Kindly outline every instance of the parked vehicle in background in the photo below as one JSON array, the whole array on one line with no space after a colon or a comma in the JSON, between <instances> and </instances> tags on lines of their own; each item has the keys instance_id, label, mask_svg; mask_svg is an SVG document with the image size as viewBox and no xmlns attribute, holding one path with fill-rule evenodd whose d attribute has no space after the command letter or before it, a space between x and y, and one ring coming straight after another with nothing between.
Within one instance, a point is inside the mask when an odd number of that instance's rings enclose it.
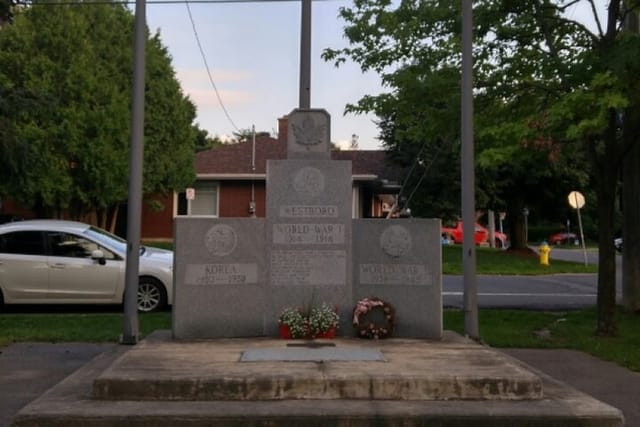
<instances>
[{"instance_id":1,"label":"parked vehicle in background","mask_svg":"<svg viewBox=\"0 0 640 427\"><path fill-rule=\"evenodd\" d=\"M456 226L454 227L442 227L441 232L443 235L447 235L452 242L456 244L462 244L463 240L463 228L462 221L457 221ZM489 232L487 228L476 222L475 227L474 240L476 245L488 245ZM507 235L496 230L494 234L495 238L495 247L500 248L507 248L509 244Z\"/></svg>"},{"instance_id":2,"label":"parked vehicle in background","mask_svg":"<svg viewBox=\"0 0 640 427\"><path fill-rule=\"evenodd\" d=\"M622 253L623 249L623 238L621 237L614 239L614 246L617 252Z\"/></svg>"},{"instance_id":3,"label":"parked vehicle in background","mask_svg":"<svg viewBox=\"0 0 640 427\"><path fill-rule=\"evenodd\" d=\"M19 216L11 214L0 214L0 224L8 223L10 222L21 221L23 218Z\"/></svg>"},{"instance_id":4,"label":"parked vehicle in background","mask_svg":"<svg viewBox=\"0 0 640 427\"><path fill-rule=\"evenodd\" d=\"M56 220L27 220L0 225L0 304L122 304L124 299L126 241L100 228L79 222ZM144 312L158 310L171 303L173 280L173 252L169 250L140 246L138 297L138 310Z\"/></svg>"},{"instance_id":5,"label":"parked vehicle in background","mask_svg":"<svg viewBox=\"0 0 640 427\"><path fill-rule=\"evenodd\" d=\"M574 245L580 242L579 241L578 237L575 233L567 232L558 232L553 234L549 237L548 242L551 245L559 245L563 244L568 245Z\"/></svg>"}]
</instances>

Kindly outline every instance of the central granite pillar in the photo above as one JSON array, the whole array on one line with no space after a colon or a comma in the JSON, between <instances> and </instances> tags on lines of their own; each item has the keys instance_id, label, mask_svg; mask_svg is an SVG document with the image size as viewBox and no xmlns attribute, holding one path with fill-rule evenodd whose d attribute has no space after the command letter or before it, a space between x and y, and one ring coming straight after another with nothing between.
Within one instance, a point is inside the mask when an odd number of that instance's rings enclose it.
<instances>
[{"instance_id":1,"label":"central granite pillar","mask_svg":"<svg viewBox=\"0 0 640 427\"><path fill-rule=\"evenodd\" d=\"M272 160L267 162L267 201L266 222L267 294L269 298L266 327L267 334L276 334L278 315L284 306L304 307L325 302L337 307L341 318L341 330L348 330L350 312L352 307L351 212L352 177L350 161L330 161L329 116L325 110L294 110L289 116L288 160Z\"/></svg>"},{"instance_id":2,"label":"central granite pillar","mask_svg":"<svg viewBox=\"0 0 640 427\"><path fill-rule=\"evenodd\" d=\"M343 161L319 160L286 160L267 162L267 192L266 253L268 269L268 279L267 294L270 300L266 332L270 335L276 334L278 315L284 306L303 307L324 302L337 307L342 321L341 330L348 330L352 296L351 251L351 163Z\"/></svg>"}]
</instances>

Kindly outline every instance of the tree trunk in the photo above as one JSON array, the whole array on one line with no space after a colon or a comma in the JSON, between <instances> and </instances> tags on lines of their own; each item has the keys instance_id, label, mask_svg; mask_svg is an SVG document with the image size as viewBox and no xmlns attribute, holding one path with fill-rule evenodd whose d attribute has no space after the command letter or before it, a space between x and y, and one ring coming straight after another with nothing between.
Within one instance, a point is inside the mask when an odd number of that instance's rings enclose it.
<instances>
[{"instance_id":1,"label":"tree trunk","mask_svg":"<svg viewBox=\"0 0 640 427\"><path fill-rule=\"evenodd\" d=\"M608 129L604 136L605 140L602 154L598 155L595 146L591 146L591 159L597 175L596 180L598 223L599 236L598 245L599 252L598 275L598 287L597 306L598 316L596 333L600 335L611 336L616 334L617 328L615 319L616 299L616 279L615 252L613 244L614 234L614 222L616 189L619 167L618 147L616 137L617 126L615 113L613 110L610 114Z\"/></svg>"},{"instance_id":2,"label":"tree trunk","mask_svg":"<svg viewBox=\"0 0 640 427\"><path fill-rule=\"evenodd\" d=\"M525 236L525 221L523 211L525 202L523 196L518 196L512 200L508 205L507 212L507 219L509 222L509 231L510 249L524 249L528 248Z\"/></svg>"},{"instance_id":3,"label":"tree trunk","mask_svg":"<svg viewBox=\"0 0 640 427\"><path fill-rule=\"evenodd\" d=\"M120 205L119 203L116 203L112 210L112 212L110 224L108 231L115 234L119 209ZM107 212L110 210L108 208Z\"/></svg>"},{"instance_id":4,"label":"tree trunk","mask_svg":"<svg viewBox=\"0 0 640 427\"><path fill-rule=\"evenodd\" d=\"M637 108L625 111L624 136L625 148L629 148L624 154L623 167L622 206L623 224L623 253L622 258L623 262L622 275L622 303L625 308L636 312L640 311L640 184L640 134L640 115Z\"/></svg>"}]
</instances>

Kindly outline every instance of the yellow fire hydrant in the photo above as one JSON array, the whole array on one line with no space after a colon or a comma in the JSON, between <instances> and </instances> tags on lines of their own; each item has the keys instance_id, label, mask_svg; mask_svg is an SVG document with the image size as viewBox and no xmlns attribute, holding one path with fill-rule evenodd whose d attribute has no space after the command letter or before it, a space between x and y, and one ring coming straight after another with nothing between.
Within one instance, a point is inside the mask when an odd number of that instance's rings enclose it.
<instances>
[{"instance_id":1,"label":"yellow fire hydrant","mask_svg":"<svg viewBox=\"0 0 640 427\"><path fill-rule=\"evenodd\" d=\"M549 245L548 245L546 241L543 241L540 246L539 248L539 252L540 264L543 265L549 265L549 256L551 249Z\"/></svg>"}]
</instances>

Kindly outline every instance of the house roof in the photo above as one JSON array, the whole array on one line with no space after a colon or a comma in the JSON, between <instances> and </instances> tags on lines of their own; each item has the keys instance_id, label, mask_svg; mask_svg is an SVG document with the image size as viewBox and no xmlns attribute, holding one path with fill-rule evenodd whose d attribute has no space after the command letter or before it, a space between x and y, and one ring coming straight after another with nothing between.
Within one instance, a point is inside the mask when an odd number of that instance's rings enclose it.
<instances>
[{"instance_id":1,"label":"house roof","mask_svg":"<svg viewBox=\"0 0 640 427\"><path fill-rule=\"evenodd\" d=\"M286 159L286 141L277 140L267 136L256 137L255 150L255 172L252 168L252 159L253 145L251 140L233 144L227 144L205 151L200 152L196 154L195 167L197 175L226 175L249 174L253 173L258 174L266 174L266 159L273 160Z\"/></svg>"},{"instance_id":2,"label":"house roof","mask_svg":"<svg viewBox=\"0 0 640 427\"><path fill-rule=\"evenodd\" d=\"M262 176L266 175L266 160L287 159L286 139L281 138L277 139L266 136L256 137L255 150L255 172L252 168L252 158L253 146L252 141L248 141L220 146L213 149L197 153L195 164L198 177L217 179L250 177L255 175ZM352 173L354 178L359 176L363 179L386 179L390 181L397 181L400 177L400 172L397 167L390 164L387 160L386 152L381 150L352 150L348 151L331 151L332 160L350 160L352 164Z\"/></svg>"}]
</instances>

